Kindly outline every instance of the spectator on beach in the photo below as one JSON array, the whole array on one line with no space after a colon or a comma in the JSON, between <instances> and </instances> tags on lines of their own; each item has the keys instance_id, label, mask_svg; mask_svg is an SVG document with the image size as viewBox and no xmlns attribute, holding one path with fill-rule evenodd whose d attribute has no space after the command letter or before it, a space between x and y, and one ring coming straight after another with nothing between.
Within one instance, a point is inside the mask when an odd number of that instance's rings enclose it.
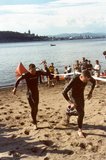
<instances>
[{"instance_id":1,"label":"spectator on beach","mask_svg":"<svg viewBox=\"0 0 106 160\"><path fill-rule=\"evenodd\" d=\"M48 81L48 76L40 75L40 84L44 83ZM47 64L46 60L42 60L40 64L40 65L44 64L47 65ZM43 71L45 72L46 71L45 68L40 70Z\"/></svg>"},{"instance_id":2,"label":"spectator on beach","mask_svg":"<svg viewBox=\"0 0 106 160\"><path fill-rule=\"evenodd\" d=\"M55 66L54 68L54 63L50 63L52 64L49 66L49 69L50 73L54 74L54 70Z\"/></svg>"},{"instance_id":3,"label":"spectator on beach","mask_svg":"<svg viewBox=\"0 0 106 160\"><path fill-rule=\"evenodd\" d=\"M67 72L70 73L71 73L72 70L70 64L67 68Z\"/></svg>"},{"instance_id":4,"label":"spectator on beach","mask_svg":"<svg viewBox=\"0 0 106 160\"><path fill-rule=\"evenodd\" d=\"M67 74L65 75L64 76L65 80L68 81L69 80L69 76L67 75L68 73L68 67L66 65L64 68L64 74Z\"/></svg>"},{"instance_id":5,"label":"spectator on beach","mask_svg":"<svg viewBox=\"0 0 106 160\"><path fill-rule=\"evenodd\" d=\"M42 75L39 75L38 78L38 83L41 84L43 83L43 80ZM36 67L36 71L43 71L43 69L40 69Z\"/></svg>"},{"instance_id":6,"label":"spectator on beach","mask_svg":"<svg viewBox=\"0 0 106 160\"><path fill-rule=\"evenodd\" d=\"M51 87L49 86L54 86L54 74L53 76L55 68L54 65L54 63L51 63L50 67L49 65L49 70L52 76L50 79L48 76L48 86Z\"/></svg>"},{"instance_id":7,"label":"spectator on beach","mask_svg":"<svg viewBox=\"0 0 106 160\"><path fill-rule=\"evenodd\" d=\"M73 65L75 73L76 72L81 72L81 63L80 65L79 60L76 60L76 63Z\"/></svg>"},{"instance_id":8,"label":"spectator on beach","mask_svg":"<svg viewBox=\"0 0 106 160\"><path fill-rule=\"evenodd\" d=\"M46 71L46 72L41 71L37 71L36 68L37 67L33 64L30 64L29 67L29 72L26 73L19 77L15 84L15 86L13 90L13 93L16 94L16 91L19 84L21 80L25 79L26 80L27 88L27 97L29 104L31 108L31 114L33 121L33 123L35 126L37 130L37 115L38 111L39 97L38 83L38 79L40 75L43 75L51 77L51 75L48 68L47 67L47 66L44 62L44 67Z\"/></svg>"},{"instance_id":9,"label":"spectator on beach","mask_svg":"<svg viewBox=\"0 0 106 160\"><path fill-rule=\"evenodd\" d=\"M56 74L55 79L57 84L59 81L59 74L58 76L59 72L57 68L55 70L55 76Z\"/></svg>"},{"instance_id":10,"label":"spectator on beach","mask_svg":"<svg viewBox=\"0 0 106 160\"><path fill-rule=\"evenodd\" d=\"M71 66L69 65L67 68L67 73L69 73L70 74L72 70ZM69 81L71 79L71 75L69 75L67 77Z\"/></svg>"},{"instance_id":11,"label":"spectator on beach","mask_svg":"<svg viewBox=\"0 0 106 160\"><path fill-rule=\"evenodd\" d=\"M92 65L90 60L88 60L88 64L87 67L91 75L93 74L92 69L93 69L93 65Z\"/></svg>"},{"instance_id":12,"label":"spectator on beach","mask_svg":"<svg viewBox=\"0 0 106 160\"><path fill-rule=\"evenodd\" d=\"M85 57L82 57L82 63L85 63L86 59Z\"/></svg>"},{"instance_id":13,"label":"spectator on beach","mask_svg":"<svg viewBox=\"0 0 106 160\"><path fill-rule=\"evenodd\" d=\"M86 60L85 56L84 58L83 56L82 59L81 64L84 64Z\"/></svg>"},{"instance_id":14,"label":"spectator on beach","mask_svg":"<svg viewBox=\"0 0 106 160\"><path fill-rule=\"evenodd\" d=\"M67 74L68 73L67 66L65 66L64 69L64 74Z\"/></svg>"},{"instance_id":15,"label":"spectator on beach","mask_svg":"<svg viewBox=\"0 0 106 160\"><path fill-rule=\"evenodd\" d=\"M92 96L92 93L94 89L95 85L95 79L92 78L89 71L88 70L84 70L80 75L78 75L72 79L69 83L65 88L63 92L63 94L64 98L68 101L70 106L73 108L73 107L76 108L78 115L78 134L80 137L84 137L84 135L82 131L83 120L84 116L84 91L85 87L89 81L93 84L92 85L91 90L90 89L87 99L88 97L88 101ZM69 96L68 92L71 91L71 93Z\"/></svg>"},{"instance_id":16,"label":"spectator on beach","mask_svg":"<svg viewBox=\"0 0 106 160\"><path fill-rule=\"evenodd\" d=\"M88 69L88 60L86 58L85 60L81 65L81 71Z\"/></svg>"},{"instance_id":17,"label":"spectator on beach","mask_svg":"<svg viewBox=\"0 0 106 160\"><path fill-rule=\"evenodd\" d=\"M93 69L94 69L94 76L96 77L100 77L101 66L98 59L97 61L96 59L95 63L96 63ZM99 82L100 81L96 80L96 87L99 87Z\"/></svg>"},{"instance_id":18,"label":"spectator on beach","mask_svg":"<svg viewBox=\"0 0 106 160\"><path fill-rule=\"evenodd\" d=\"M87 61L89 61L84 57L82 57L81 66L81 71L85 70L87 65Z\"/></svg>"}]
</instances>

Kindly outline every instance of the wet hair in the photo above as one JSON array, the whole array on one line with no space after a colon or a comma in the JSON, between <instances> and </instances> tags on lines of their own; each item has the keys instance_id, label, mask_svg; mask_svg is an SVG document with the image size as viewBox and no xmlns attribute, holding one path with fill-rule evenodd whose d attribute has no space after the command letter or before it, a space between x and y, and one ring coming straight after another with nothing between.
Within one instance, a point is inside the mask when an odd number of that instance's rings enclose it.
<instances>
[{"instance_id":1,"label":"wet hair","mask_svg":"<svg viewBox=\"0 0 106 160\"><path fill-rule=\"evenodd\" d=\"M35 68L35 64L29 64L29 68Z\"/></svg>"},{"instance_id":2,"label":"wet hair","mask_svg":"<svg viewBox=\"0 0 106 160\"><path fill-rule=\"evenodd\" d=\"M81 74L85 77L91 78L91 75L89 71L87 70L83 70Z\"/></svg>"}]
</instances>

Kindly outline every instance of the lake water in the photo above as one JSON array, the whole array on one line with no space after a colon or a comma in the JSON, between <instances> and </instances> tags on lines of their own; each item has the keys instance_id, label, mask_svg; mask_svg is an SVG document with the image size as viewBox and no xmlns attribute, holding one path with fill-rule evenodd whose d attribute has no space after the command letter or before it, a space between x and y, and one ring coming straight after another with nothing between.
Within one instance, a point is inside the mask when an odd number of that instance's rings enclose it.
<instances>
[{"instance_id":1,"label":"lake water","mask_svg":"<svg viewBox=\"0 0 106 160\"><path fill-rule=\"evenodd\" d=\"M10 85L15 83L16 79L15 74L15 70L19 63L22 62L27 69L30 63L34 63L37 67L42 68L43 66L39 64L42 60L46 59L48 63L48 66L52 61L57 69L58 68L60 73L64 73L64 66L67 65L72 65L77 59L81 60L83 56L92 61L93 66L95 64L95 60L97 59L99 60L102 67L102 70L106 69L106 60L103 55L103 51L105 51L106 49L106 39L97 39L95 40L75 40L65 41L41 42L37 42L17 43L1 43L0 46L0 87ZM51 43L56 44L56 46L50 46Z\"/></svg>"}]
</instances>

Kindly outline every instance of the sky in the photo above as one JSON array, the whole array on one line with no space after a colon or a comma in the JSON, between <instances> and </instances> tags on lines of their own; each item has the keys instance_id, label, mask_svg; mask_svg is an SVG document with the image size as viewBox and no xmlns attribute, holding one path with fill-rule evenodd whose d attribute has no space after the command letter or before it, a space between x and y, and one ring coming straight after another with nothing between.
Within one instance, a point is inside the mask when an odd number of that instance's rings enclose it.
<instances>
[{"instance_id":1,"label":"sky","mask_svg":"<svg viewBox=\"0 0 106 160\"><path fill-rule=\"evenodd\" d=\"M96 33L105 32L106 34L106 0L0 0L0 31L17 31L22 33L27 32L30 30L32 34L33 33L40 35L54 35L64 33L80 33L91 32Z\"/></svg>"}]
</instances>

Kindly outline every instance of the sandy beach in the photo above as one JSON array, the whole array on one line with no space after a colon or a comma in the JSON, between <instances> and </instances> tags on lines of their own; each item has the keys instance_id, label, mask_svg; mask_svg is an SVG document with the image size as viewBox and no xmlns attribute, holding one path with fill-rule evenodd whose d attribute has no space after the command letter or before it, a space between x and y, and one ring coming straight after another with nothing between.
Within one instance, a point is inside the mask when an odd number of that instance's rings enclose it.
<instances>
[{"instance_id":1,"label":"sandy beach","mask_svg":"<svg viewBox=\"0 0 106 160\"><path fill-rule=\"evenodd\" d=\"M85 112L84 123L83 128L87 138L79 138L77 134L77 117L73 116L70 118L70 122L69 126L65 125L66 114L65 114L68 104L62 95L62 91L65 85L64 83L55 85L54 87L49 88L45 85L40 85L39 87L40 99L38 117L38 130L35 130L31 121L32 121L30 113L30 108L27 101L26 94L26 87L19 87L16 95L12 95L12 88L2 89L0 91L0 160L61 160L106 160L106 84L101 84L99 88L95 88L92 99L88 101L86 99L86 95L90 88L89 84L86 88L85 93Z\"/></svg>"}]
</instances>

